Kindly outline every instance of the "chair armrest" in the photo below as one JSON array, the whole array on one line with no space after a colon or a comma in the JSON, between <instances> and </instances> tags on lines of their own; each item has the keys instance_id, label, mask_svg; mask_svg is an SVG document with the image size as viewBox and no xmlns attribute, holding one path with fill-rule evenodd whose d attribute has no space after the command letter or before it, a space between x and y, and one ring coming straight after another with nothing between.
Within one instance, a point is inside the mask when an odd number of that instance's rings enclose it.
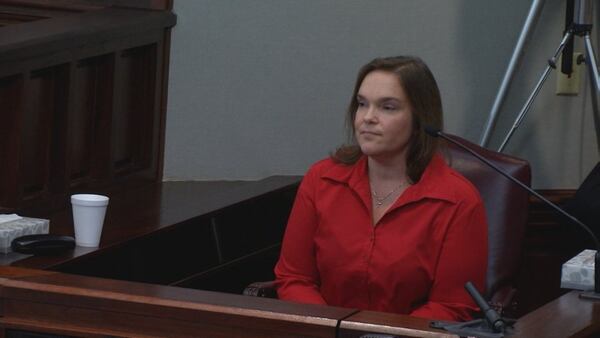
<instances>
[{"instance_id":1,"label":"chair armrest","mask_svg":"<svg viewBox=\"0 0 600 338\"><path fill-rule=\"evenodd\" d=\"M275 285L275 281L267 281L263 282L255 282L247 286L243 291L243 295L259 297L268 298L278 298Z\"/></svg>"}]
</instances>

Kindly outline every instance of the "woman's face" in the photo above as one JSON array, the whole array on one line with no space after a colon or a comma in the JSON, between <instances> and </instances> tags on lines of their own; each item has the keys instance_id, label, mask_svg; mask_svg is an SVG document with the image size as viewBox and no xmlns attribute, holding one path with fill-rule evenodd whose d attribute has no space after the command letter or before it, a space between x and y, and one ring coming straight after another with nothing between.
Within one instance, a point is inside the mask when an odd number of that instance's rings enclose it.
<instances>
[{"instance_id":1,"label":"woman's face","mask_svg":"<svg viewBox=\"0 0 600 338\"><path fill-rule=\"evenodd\" d=\"M413 131L413 117L412 108L403 88L394 74L388 72L376 70L366 75L360 86L357 95L358 106L354 120L355 136L362 151L365 155L376 158L395 158L400 156L406 159L406 155Z\"/></svg>"}]
</instances>

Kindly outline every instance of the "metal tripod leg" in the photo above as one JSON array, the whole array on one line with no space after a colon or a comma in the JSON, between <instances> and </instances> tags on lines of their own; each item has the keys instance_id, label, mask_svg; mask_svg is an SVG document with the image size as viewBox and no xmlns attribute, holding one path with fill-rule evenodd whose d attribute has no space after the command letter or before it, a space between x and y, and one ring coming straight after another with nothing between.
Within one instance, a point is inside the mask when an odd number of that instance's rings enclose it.
<instances>
[{"instance_id":1,"label":"metal tripod leg","mask_svg":"<svg viewBox=\"0 0 600 338\"><path fill-rule=\"evenodd\" d=\"M572 38L573 34L569 29L564 36L553 57L549 60L548 65L540 78L533 91L527 100L525 104L515 120L515 121L498 150L498 152L502 152L511 137L519 126L523 119L530 109L542 86L550 72L550 71L556 67L556 62L558 55L562 52L567 42Z\"/></svg>"},{"instance_id":2,"label":"metal tripod leg","mask_svg":"<svg viewBox=\"0 0 600 338\"><path fill-rule=\"evenodd\" d=\"M586 56L585 60L588 71L588 76L590 80L590 87L593 112L594 123L595 127L597 144L597 149L600 153L600 117L598 109L598 94L600 94L600 85L599 81L600 77L597 66L596 61L594 50L590 39L590 35L586 34L584 37Z\"/></svg>"},{"instance_id":3,"label":"metal tripod leg","mask_svg":"<svg viewBox=\"0 0 600 338\"><path fill-rule=\"evenodd\" d=\"M486 147L495 124L496 123L497 115L503 102L516 69L524 47L535 21L538 17L544 1L540 0L534 0L531 6L526 20L519 37L511 58L492 108L483 134L480 143L481 146Z\"/></svg>"}]
</instances>

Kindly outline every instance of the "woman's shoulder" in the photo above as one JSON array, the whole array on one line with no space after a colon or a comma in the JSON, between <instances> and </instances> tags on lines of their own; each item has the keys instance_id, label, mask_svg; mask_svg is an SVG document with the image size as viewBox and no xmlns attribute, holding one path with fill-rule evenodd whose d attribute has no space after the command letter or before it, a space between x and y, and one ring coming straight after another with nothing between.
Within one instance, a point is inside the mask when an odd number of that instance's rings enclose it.
<instances>
[{"instance_id":1,"label":"woman's shoulder","mask_svg":"<svg viewBox=\"0 0 600 338\"><path fill-rule=\"evenodd\" d=\"M438 170L438 175L439 183L445 191L455 197L457 200L472 203L481 203L482 201L479 191L472 182L456 170L451 167L442 159L440 166L442 166L444 170Z\"/></svg>"},{"instance_id":2,"label":"woman's shoulder","mask_svg":"<svg viewBox=\"0 0 600 338\"><path fill-rule=\"evenodd\" d=\"M481 201L480 193L473 183L456 170L448 166L449 172L448 171L449 179L449 185L454 191L457 195L462 197L463 199L467 199L471 201L477 202Z\"/></svg>"},{"instance_id":3,"label":"woman's shoulder","mask_svg":"<svg viewBox=\"0 0 600 338\"><path fill-rule=\"evenodd\" d=\"M351 167L351 165L347 165L334 160L330 156L313 163L308 169L307 174L310 173L317 174L321 175L328 172L333 169L347 169Z\"/></svg>"},{"instance_id":4,"label":"woman's shoulder","mask_svg":"<svg viewBox=\"0 0 600 338\"><path fill-rule=\"evenodd\" d=\"M312 164L306 173L305 178L313 179L317 179L324 178L328 180L341 181L347 181L352 174L357 164L344 164L329 157L318 161Z\"/></svg>"}]
</instances>

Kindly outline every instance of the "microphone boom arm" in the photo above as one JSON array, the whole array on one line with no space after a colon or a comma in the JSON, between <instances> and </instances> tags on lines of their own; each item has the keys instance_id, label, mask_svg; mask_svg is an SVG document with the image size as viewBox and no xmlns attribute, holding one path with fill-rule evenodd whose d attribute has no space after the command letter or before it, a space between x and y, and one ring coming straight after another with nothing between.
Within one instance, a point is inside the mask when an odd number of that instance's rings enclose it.
<instances>
[{"instance_id":1,"label":"microphone boom arm","mask_svg":"<svg viewBox=\"0 0 600 338\"><path fill-rule=\"evenodd\" d=\"M551 207L556 211L573 222L577 224L587 232L591 237L597 250L600 250L600 242L591 229L573 216L568 213L520 181L510 175L470 148L455 140L443 132L436 130L426 128L427 133L432 136L438 136L462 148L478 159L494 169L508 179L521 187Z\"/></svg>"}]
</instances>

